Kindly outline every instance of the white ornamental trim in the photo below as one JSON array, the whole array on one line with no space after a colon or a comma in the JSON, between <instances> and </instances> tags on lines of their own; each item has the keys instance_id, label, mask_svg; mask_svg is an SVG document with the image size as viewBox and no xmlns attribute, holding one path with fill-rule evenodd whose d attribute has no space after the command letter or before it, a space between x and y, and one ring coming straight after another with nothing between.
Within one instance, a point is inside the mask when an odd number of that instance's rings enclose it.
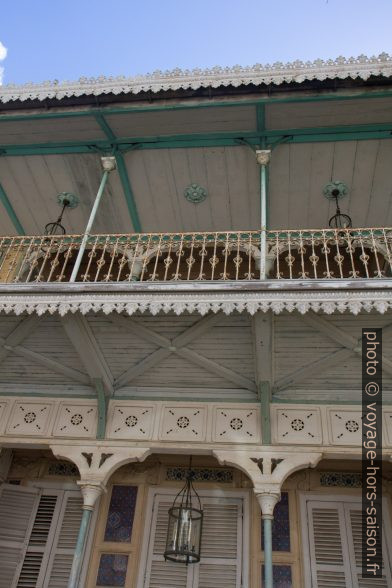
<instances>
[{"instance_id":1,"label":"white ornamental trim","mask_svg":"<svg viewBox=\"0 0 392 588\"><path fill-rule=\"evenodd\" d=\"M47 81L40 83L29 83L22 85L13 84L2 86L0 92L0 102L53 99L86 95L115 94L149 92L155 93L168 90L191 89L195 90L205 87L220 87L248 85L277 84L295 82L299 83L314 80L358 78L366 80L371 76L391 77L392 73L392 57L382 52L379 56L368 57L363 55L349 58L341 57L325 61L318 59L312 62L295 61L288 63L277 62L271 65L256 64L250 67L237 66L229 67L215 67L208 69L181 70L177 68L171 71L156 71L151 74L128 77L105 77L91 78L83 77L76 81Z\"/></svg>"},{"instance_id":2,"label":"white ornamental trim","mask_svg":"<svg viewBox=\"0 0 392 588\"><path fill-rule=\"evenodd\" d=\"M349 312L356 315L362 312L376 311L383 314L392 308L392 299L390 291L363 291L301 292L248 292L177 294L162 293L134 294L110 294L96 293L70 294L0 295L0 313L19 315L23 313L42 315L46 313L63 315L79 312L84 315L90 312L102 312L107 315L114 312L132 315L138 312L155 315L161 312L166 313L173 312L177 315L198 312L201 316L211 312L222 312L227 315L237 312L246 312L252 315L259 311L265 312L272 310L276 315L285 310L290 312L297 311L302 314L310 311L321 312L327 314Z\"/></svg>"}]
</instances>

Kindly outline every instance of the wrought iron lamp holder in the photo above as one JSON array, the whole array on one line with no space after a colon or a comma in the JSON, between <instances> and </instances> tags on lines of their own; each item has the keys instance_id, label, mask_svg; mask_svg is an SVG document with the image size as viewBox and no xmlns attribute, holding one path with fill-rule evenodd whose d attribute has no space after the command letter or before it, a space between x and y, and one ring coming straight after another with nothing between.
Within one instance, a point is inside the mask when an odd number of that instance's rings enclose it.
<instances>
[{"instance_id":1,"label":"wrought iron lamp holder","mask_svg":"<svg viewBox=\"0 0 392 588\"><path fill-rule=\"evenodd\" d=\"M323 192L324 196L329 200L334 200L336 204L336 212L329 220L329 224L330 228L337 229L346 229L352 227L352 220L350 216L341 212L339 205L339 200L345 197L348 193L348 188L346 184L342 182L338 181L333 181L335 182L330 182L324 187Z\"/></svg>"}]
</instances>

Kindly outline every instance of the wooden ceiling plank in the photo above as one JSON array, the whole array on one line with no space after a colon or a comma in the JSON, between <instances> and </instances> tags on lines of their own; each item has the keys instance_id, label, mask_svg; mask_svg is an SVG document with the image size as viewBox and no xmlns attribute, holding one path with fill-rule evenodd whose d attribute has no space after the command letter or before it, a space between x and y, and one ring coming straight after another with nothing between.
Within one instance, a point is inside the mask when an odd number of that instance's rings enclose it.
<instances>
[{"instance_id":1,"label":"wooden ceiling plank","mask_svg":"<svg viewBox=\"0 0 392 588\"><path fill-rule=\"evenodd\" d=\"M79 356L92 382L100 378L107 393L113 395L113 376L103 354L86 318L83 315L69 314L61 318L61 322L68 337Z\"/></svg>"},{"instance_id":2,"label":"wooden ceiling plank","mask_svg":"<svg viewBox=\"0 0 392 588\"><path fill-rule=\"evenodd\" d=\"M372 189L375 167L380 144L379 140L361 141L357 142L357 146L352 183L349 187L349 197L347 210L353 221L354 226L366 227L368 222L368 212ZM343 200L342 207L346 204Z\"/></svg>"},{"instance_id":3,"label":"wooden ceiling plank","mask_svg":"<svg viewBox=\"0 0 392 588\"><path fill-rule=\"evenodd\" d=\"M273 386L274 376L274 326L273 328L274 317L271 311L264 313L258 310L252 318L253 345L255 360L255 379L259 386L263 382L268 382L271 387Z\"/></svg>"},{"instance_id":4,"label":"wooden ceiling plank","mask_svg":"<svg viewBox=\"0 0 392 588\"><path fill-rule=\"evenodd\" d=\"M290 183L290 145L280 145L274 149L271 156L271 160L269 172L269 179L267 204L268 216L268 224L271 229L285 228L289 228L289 207ZM259 219L260 217L260 204L258 207Z\"/></svg>"},{"instance_id":5,"label":"wooden ceiling plank","mask_svg":"<svg viewBox=\"0 0 392 588\"><path fill-rule=\"evenodd\" d=\"M204 317L187 329L182 333L171 340L155 332L141 324L124 317L113 316L111 322L121 327L130 330L139 336L161 347L136 365L129 368L117 379L115 385L119 387L123 386L139 375L143 373L153 365L174 353L194 363L245 388L253 391L257 390L255 383L249 379L201 355L195 351L185 347L195 339L200 336L215 324L221 320L220 313L216 315L212 314Z\"/></svg>"},{"instance_id":6,"label":"wooden ceiling plank","mask_svg":"<svg viewBox=\"0 0 392 588\"><path fill-rule=\"evenodd\" d=\"M288 375L276 380L274 387L274 392L275 394L302 381L307 378L319 373L328 368L350 357L353 353L351 349L344 348L337 351L334 351L309 364L294 371Z\"/></svg>"},{"instance_id":7,"label":"wooden ceiling plank","mask_svg":"<svg viewBox=\"0 0 392 588\"><path fill-rule=\"evenodd\" d=\"M382 226L389 226L384 223L392 222L391 213L392 209L391 202L392 198L391 177L392 145L392 140L380 141L378 154L374 170L374 176L367 218L367 222L369 227Z\"/></svg>"},{"instance_id":8,"label":"wooden ceiling plank","mask_svg":"<svg viewBox=\"0 0 392 588\"><path fill-rule=\"evenodd\" d=\"M42 318L35 314L21 320L18 324L5 339L3 345L6 345L11 348L16 346L20 344L36 329L37 325L41 322ZM0 351L0 362L4 361L5 358L10 354L11 350L3 347Z\"/></svg>"},{"instance_id":9,"label":"wooden ceiling plank","mask_svg":"<svg viewBox=\"0 0 392 588\"><path fill-rule=\"evenodd\" d=\"M90 385L90 378L85 374L51 359L20 345L17 345L13 347L9 346L5 343L5 339L0 338L0 345L3 345L8 350L22 356L32 360L42 365L50 370L83 384Z\"/></svg>"},{"instance_id":10,"label":"wooden ceiling plank","mask_svg":"<svg viewBox=\"0 0 392 588\"><path fill-rule=\"evenodd\" d=\"M183 348L175 350L175 353L207 370L220 376L227 380L231 381L243 388L248 389L254 392L257 392L257 385L249 379L218 363L188 348Z\"/></svg>"},{"instance_id":11,"label":"wooden ceiling plank","mask_svg":"<svg viewBox=\"0 0 392 588\"><path fill-rule=\"evenodd\" d=\"M137 377L141 375L151 368L155 367L159 363L161 362L171 355L172 351L166 348L160 348L152 353L142 360L135 365L130 367L117 378L114 383L115 389L117 390L125 386Z\"/></svg>"},{"instance_id":12,"label":"wooden ceiling plank","mask_svg":"<svg viewBox=\"0 0 392 588\"><path fill-rule=\"evenodd\" d=\"M321 316L315 313L311 310L308 314L301 315L301 319L310 326L329 337L329 338L350 350L358 356L362 356L362 342L361 338L357 339L342 329L337 327L333 324ZM383 354L382 360L383 371L392 375L392 362ZM383 327L383 335L384 335L392 330L392 323Z\"/></svg>"}]
</instances>

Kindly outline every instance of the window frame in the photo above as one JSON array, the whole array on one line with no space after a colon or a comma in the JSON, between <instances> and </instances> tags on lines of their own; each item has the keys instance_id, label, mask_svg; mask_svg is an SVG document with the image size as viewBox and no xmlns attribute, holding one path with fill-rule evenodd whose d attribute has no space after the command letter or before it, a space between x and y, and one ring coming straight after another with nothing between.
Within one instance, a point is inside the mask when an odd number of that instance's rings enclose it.
<instances>
[{"instance_id":1,"label":"window frame","mask_svg":"<svg viewBox=\"0 0 392 588\"><path fill-rule=\"evenodd\" d=\"M128 555L128 561L125 582L125 586L132 586L136 575L139 563L138 557L140 546L140 528L142 516L143 497L144 489L141 483L120 481L118 482L114 481L108 485L108 490L101 499L101 505L97 506L96 513L99 510L100 515L95 529L94 542L89 569L88 579L86 586L93 588L100 588L97 582L97 578L101 556L105 554L112 555L118 554L123 555ZM104 539L113 488L115 486L128 486L137 487L137 492L135 509L132 529L131 540L123 542L105 541Z\"/></svg>"}]
</instances>

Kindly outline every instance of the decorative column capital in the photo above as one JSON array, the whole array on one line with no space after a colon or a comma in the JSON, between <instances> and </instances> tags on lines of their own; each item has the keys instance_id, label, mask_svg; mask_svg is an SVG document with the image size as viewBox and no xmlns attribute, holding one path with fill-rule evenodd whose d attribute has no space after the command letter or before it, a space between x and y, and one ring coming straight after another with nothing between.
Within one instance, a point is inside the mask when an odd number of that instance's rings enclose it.
<instances>
[{"instance_id":1,"label":"decorative column capital","mask_svg":"<svg viewBox=\"0 0 392 588\"><path fill-rule=\"evenodd\" d=\"M274 509L276 505L280 500L281 497L280 488L275 491L267 490L269 491L260 491L255 486L254 491L262 512L262 519L268 519L273 520L273 515Z\"/></svg>"},{"instance_id":2,"label":"decorative column capital","mask_svg":"<svg viewBox=\"0 0 392 588\"><path fill-rule=\"evenodd\" d=\"M266 166L270 163L271 155L271 150L267 150L263 149L265 150L256 150L256 160L258 164L262 166Z\"/></svg>"},{"instance_id":3,"label":"decorative column capital","mask_svg":"<svg viewBox=\"0 0 392 588\"><path fill-rule=\"evenodd\" d=\"M95 504L97 500L102 494L106 490L104 485L100 482L92 483L94 482L81 480L76 482L80 487L83 498L83 510L93 510Z\"/></svg>"}]
</instances>

